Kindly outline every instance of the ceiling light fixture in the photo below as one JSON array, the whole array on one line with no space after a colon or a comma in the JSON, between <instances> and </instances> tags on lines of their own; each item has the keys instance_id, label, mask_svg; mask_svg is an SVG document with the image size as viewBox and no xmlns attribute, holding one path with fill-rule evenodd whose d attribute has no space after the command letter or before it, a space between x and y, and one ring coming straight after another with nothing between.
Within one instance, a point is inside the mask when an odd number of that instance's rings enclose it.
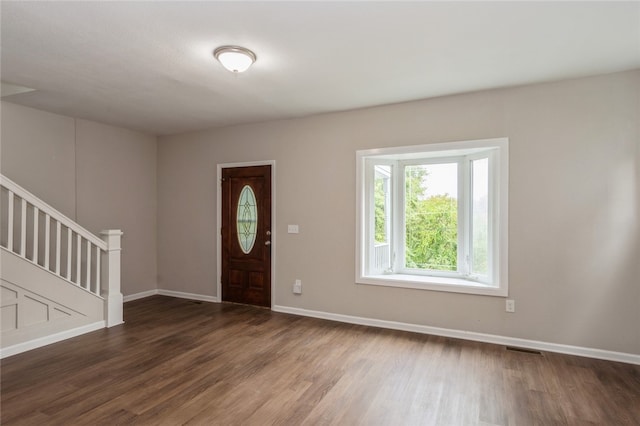
<instances>
[{"instance_id":1,"label":"ceiling light fixture","mask_svg":"<svg viewBox=\"0 0 640 426\"><path fill-rule=\"evenodd\" d=\"M245 72L256 60L256 55L251 50L237 46L222 46L215 49L213 53L214 57L228 70L235 73Z\"/></svg>"}]
</instances>

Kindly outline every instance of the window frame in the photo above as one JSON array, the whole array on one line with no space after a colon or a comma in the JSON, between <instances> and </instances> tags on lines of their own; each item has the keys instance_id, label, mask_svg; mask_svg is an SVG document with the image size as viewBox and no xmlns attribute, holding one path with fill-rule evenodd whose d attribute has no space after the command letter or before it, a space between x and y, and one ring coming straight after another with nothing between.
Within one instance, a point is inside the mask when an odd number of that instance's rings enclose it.
<instances>
[{"instance_id":1,"label":"window frame","mask_svg":"<svg viewBox=\"0 0 640 426\"><path fill-rule=\"evenodd\" d=\"M498 296L508 296L508 138L489 139L363 150L356 151L356 283L440 291ZM404 204L405 166L413 164L438 164L458 162L458 270L460 270L460 261L466 261L465 256L469 255L469 263L465 266L468 276L457 272L405 269L404 251L405 247L405 219ZM489 195L488 214L488 275L484 281L480 274L472 274L473 244L473 198L472 189L473 161L488 157L488 191ZM388 238L395 251L390 252L391 272L372 271L373 249L375 241L375 209L374 190L375 166L379 164L391 165L391 234ZM464 161L468 163L460 168Z\"/></svg>"}]
</instances>

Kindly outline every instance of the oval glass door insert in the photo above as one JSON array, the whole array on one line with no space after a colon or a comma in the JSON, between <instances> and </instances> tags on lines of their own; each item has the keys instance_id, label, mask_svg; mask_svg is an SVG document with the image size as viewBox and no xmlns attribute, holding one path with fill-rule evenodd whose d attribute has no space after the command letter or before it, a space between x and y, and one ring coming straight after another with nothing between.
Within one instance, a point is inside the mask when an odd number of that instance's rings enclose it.
<instances>
[{"instance_id":1,"label":"oval glass door insert","mask_svg":"<svg viewBox=\"0 0 640 426\"><path fill-rule=\"evenodd\" d=\"M249 185L245 185L240 192L237 213L237 233L240 246L243 253L247 254L251 252L256 240L258 216L256 198L253 190Z\"/></svg>"}]
</instances>

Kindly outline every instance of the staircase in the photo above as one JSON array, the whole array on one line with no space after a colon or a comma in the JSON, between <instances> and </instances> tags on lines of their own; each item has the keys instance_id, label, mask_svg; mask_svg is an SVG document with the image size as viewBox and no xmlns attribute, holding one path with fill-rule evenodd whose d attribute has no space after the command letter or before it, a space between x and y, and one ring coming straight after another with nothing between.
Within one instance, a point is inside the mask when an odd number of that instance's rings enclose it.
<instances>
[{"instance_id":1,"label":"staircase","mask_svg":"<svg viewBox=\"0 0 640 426\"><path fill-rule=\"evenodd\" d=\"M0 175L0 359L9 356L105 327L111 327L123 323L122 312L123 297L120 288L120 241L122 232L118 230L101 231L101 237L96 236L4 176Z\"/></svg>"}]
</instances>

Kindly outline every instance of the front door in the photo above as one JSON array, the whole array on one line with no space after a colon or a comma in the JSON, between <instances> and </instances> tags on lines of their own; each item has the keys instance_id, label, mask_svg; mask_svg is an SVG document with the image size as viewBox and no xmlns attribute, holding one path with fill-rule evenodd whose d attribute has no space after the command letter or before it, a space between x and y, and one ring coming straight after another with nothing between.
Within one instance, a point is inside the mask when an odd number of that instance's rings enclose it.
<instances>
[{"instance_id":1,"label":"front door","mask_svg":"<svg viewBox=\"0 0 640 426\"><path fill-rule=\"evenodd\" d=\"M222 169L222 227L221 280L222 300L232 302L270 307L271 303L271 165L260 166L227 168Z\"/></svg>"}]
</instances>

